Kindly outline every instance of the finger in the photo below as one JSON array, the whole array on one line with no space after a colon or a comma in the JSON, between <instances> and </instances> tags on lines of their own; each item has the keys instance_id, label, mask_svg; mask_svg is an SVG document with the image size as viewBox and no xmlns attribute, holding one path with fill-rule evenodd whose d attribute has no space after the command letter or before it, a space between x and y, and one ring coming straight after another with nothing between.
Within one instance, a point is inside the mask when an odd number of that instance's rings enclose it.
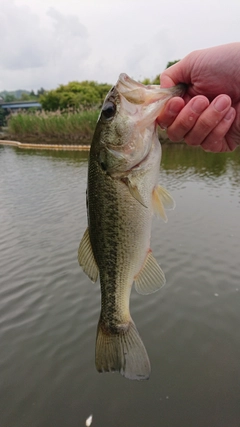
<instances>
[{"instance_id":1,"label":"finger","mask_svg":"<svg viewBox=\"0 0 240 427\"><path fill-rule=\"evenodd\" d=\"M176 84L173 79L169 76L168 75L167 71L164 71L163 74L160 75L160 82L161 88L168 88L173 86L176 85Z\"/></svg>"},{"instance_id":2,"label":"finger","mask_svg":"<svg viewBox=\"0 0 240 427\"><path fill-rule=\"evenodd\" d=\"M231 152L235 150L239 145L235 139L230 136L229 132L226 136L225 141L226 139L226 143L228 147Z\"/></svg>"},{"instance_id":3,"label":"finger","mask_svg":"<svg viewBox=\"0 0 240 427\"><path fill-rule=\"evenodd\" d=\"M176 118L179 113L185 105L185 103L183 99L179 97L175 97L168 101L168 102L165 107L161 112L157 119L157 121L159 125L162 129L165 129L171 125Z\"/></svg>"},{"instance_id":4,"label":"finger","mask_svg":"<svg viewBox=\"0 0 240 427\"><path fill-rule=\"evenodd\" d=\"M170 87L183 82L187 84L191 84L191 75L192 67L190 62L189 64L189 60L187 56L185 58L163 71L163 72L160 76L161 87L166 88Z\"/></svg>"},{"instance_id":5,"label":"finger","mask_svg":"<svg viewBox=\"0 0 240 427\"><path fill-rule=\"evenodd\" d=\"M235 110L236 114L234 121L229 131L226 136L226 140L229 147L232 152L236 147L238 147L240 144L240 102L233 106Z\"/></svg>"},{"instance_id":6,"label":"finger","mask_svg":"<svg viewBox=\"0 0 240 427\"><path fill-rule=\"evenodd\" d=\"M220 95L215 98L209 106L199 117L194 127L190 131L184 138L186 142L190 145L199 145L203 143L207 137L217 126L221 121L227 113L231 107L231 98L226 95Z\"/></svg>"},{"instance_id":7,"label":"finger","mask_svg":"<svg viewBox=\"0 0 240 427\"><path fill-rule=\"evenodd\" d=\"M170 139L174 142L178 142L182 140L191 130L194 126L199 118L199 117L204 110L209 106L209 102L207 98L201 95L199 95L190 100L184 108L180 112L172 124L168 128L167 132Z\"/></svg>"},{"instance_id":8,"label":"finger","mask_svg":"<svg viewBox=\"0 0 240 427\"><path fill-rule=\"evenodd\" d=\"M217 153L218 152L223 152L232 151L236 148L236 144L228 144L225 137L231 126L235 118L236 114L235 108L231 107L228 111L224 117L203 142L201 146L205 151L209 151Z\"/></svg>"}]
</instances>

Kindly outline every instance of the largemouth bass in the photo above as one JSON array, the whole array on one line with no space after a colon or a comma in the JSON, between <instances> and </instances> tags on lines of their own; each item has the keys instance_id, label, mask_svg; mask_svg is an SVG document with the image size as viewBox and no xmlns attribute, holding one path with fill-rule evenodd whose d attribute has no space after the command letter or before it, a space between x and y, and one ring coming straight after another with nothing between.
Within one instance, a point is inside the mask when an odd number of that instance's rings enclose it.
<instances>
[{"instance_id":1,"label":"largemouth bass","mask_svg":"<svg viewBox=\"0 0 240 427\"><path fill-rule=\"evenodd\" d=\"M78 258L80 266L94 283L100 275L101 295L101 312L97 331L95 360L97 370L101 372L118 371L126 378L140 380L148 378L150 373L150 362L145 348L130 314L129 306L131 289L134 281L137 292L147 294L157 291L165 284L165 276L150 250L150 242L152 215L155 211L166 221L165 208L174 208L174 201L167 191L158 185L159 168L161 156L161 146L157 136L156 119L167 100L174 96L183 94L184 90L182 84L166 90L154 85L145 86L131 79L125 74L121 74L117 83L109 92L103 105L96 127L91 146L89 158L87 197L88 227L79 246Z\"/></svg>"}]
</instances>

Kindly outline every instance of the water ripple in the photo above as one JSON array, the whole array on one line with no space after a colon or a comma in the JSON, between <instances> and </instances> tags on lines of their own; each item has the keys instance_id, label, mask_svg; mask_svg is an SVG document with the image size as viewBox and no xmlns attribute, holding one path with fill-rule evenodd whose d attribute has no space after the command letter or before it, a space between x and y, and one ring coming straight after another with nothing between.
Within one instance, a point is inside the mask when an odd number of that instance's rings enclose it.
<instances>
[{"instance_id":1,"label":"water ripple","mask_svg":"<svg viewBox=\"0 0 240 427\"><path fill-rule=\"evenodd\" d=\"M167 426L201 427L207 423L220 427L233 426L239 411L239 401L233 397L239 395L239 367L240 347L239 332L240 281L239 258L240 170L238 156L214 157L195 151L165 147L159 181L173 194L177 204L176 210L169 212L167 225L154 217L151 244L154 255L166 273L167 283L160 292L147 296L138 295L134 288L131 297L131 313L148 350L152 365L152 377L148 383L130 383L117 376L97 375L94 365L94 352L96 329L100 311L100 283L92 284L78 266L77 249L87 223L85 200L87 172L86 154L72 153L26 152L4 147L0 152L0 217L0 367L1 373L0 396L0 425L4 427L46 427L54 425L61 427L83 425L88 415L93 412L97 423L106 427L132 424L143 427L149 424ZM205 405L206 399L212 409L208 411Z\"/></svg>"}]
</instances>

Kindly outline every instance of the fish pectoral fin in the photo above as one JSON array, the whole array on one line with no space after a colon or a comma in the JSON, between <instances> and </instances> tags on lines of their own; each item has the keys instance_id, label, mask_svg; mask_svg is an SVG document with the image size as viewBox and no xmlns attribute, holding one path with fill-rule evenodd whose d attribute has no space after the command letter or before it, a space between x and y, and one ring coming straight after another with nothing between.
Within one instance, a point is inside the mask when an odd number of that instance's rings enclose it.
<instances>
[{"instance_id":1,"label":"fish pectoral fin","mask_svg":"<svg viewBox=\"0 0 240 427\"><path fill-rule=\"evenodd\" d=\"M113 333L107 329L100 316L97 333L95 357L96 369L100 372L119 372L126 378L133 380L145 380L149 378L151 369L149 359L145 348L134 323L131 319L128 324L115 328Z\"/></svg>"},{"instance_id":2,"label":"fish pectoral fin","mask_svg":"<svg viewBox=\"0 0 240 427\"><path fill-rule=\"evenodd\" d=\"M165 222L167 222L167 216L165 212L165 208L170 210L175 208L176 205L174 200L167 190L158 184L156 187L154 187L152 195L153 209L154 212L162 217Z\"/></svg>"},{"instance_id":3,"label":"fish pectoral fin","mask_svg":"<svg viewBox=\"0 0 240 427\"><path fill-rule=\"evenodd\" d=\"M94 257L90 240L89 231L88 227L83 236L79 246L78 253L78 261L83 270L88 276L92 282L96 282L98 277L98 267Z\"/></svg>"},{"instance_id":4,"label":"fish pectoral fin","mask_svg":"<svg viewBox=\"0 0 240 427\"><path fill-rule=\"evenodd\" d=\"M125 178L124 180L123 178L123 182L127 185L131 195L142 205L146 208L147 208L146 204L145 204L137 186L138 185L133 184L129 178Z\"/></svg>"},{"instance_id":5,"label":"fish pectoral fin","mask_svg":"<svg viewBox=\"0 0 240 427\"><path fill-rule=\"evenodd\" d=\"M144 264L142 268L138 274L135 279L135 286L136 290L139 294L146 295L155 292L165 285L166 280L164 273L152 254L152 251L149 251L145 260Z\"/></svg>"}]
</instances>

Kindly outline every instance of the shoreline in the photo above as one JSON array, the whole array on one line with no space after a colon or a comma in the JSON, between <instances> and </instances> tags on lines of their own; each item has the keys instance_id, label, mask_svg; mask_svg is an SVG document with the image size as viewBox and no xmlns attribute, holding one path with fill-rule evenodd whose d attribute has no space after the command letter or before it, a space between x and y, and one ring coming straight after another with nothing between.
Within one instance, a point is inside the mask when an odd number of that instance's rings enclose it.
<instances>
[{"instance_id":1,"label":"shoreline","mask_svg":"<svg viewBox=\"0 0 240 427\"><path fill-rule=\"evenodd\" d=\"M78 151L89 151L91 144L90 144L93 135L91 135L91 138L85 136L84 141L86 141L86 144L74 144L64 143L65 141L63 139L62 143L56 144L53 142L59 142L54 138L49 138L43 137L47 143L42 143L40 138L38 136L37 141L41 141L39 142L28 142L31 137L22 138L27 142L22 142L13 140L11 140L11 136L5 132L0 132L0 145L13 146L22 149L28 149L51 150L55 150ZM165 130L158 128L158 137L161 144L168 142L168 138ZM33 137L30 139L35 139Z\"/></svg>"},{"instance_id":2,"label":"shoreline","mask_svg":"<svg viewBox=\"0 0 240 427\"><path fill-rule=\"evenodd\" d=\"M25 149L40 149L59 150L80 151L89 151L90 149L90 145L80 145L60 144L41 144L35 143L37 144L31 143L22 143L18 141L2 140L0 140L0 145L7 145Z\"/></svg>"}]
</instances>

